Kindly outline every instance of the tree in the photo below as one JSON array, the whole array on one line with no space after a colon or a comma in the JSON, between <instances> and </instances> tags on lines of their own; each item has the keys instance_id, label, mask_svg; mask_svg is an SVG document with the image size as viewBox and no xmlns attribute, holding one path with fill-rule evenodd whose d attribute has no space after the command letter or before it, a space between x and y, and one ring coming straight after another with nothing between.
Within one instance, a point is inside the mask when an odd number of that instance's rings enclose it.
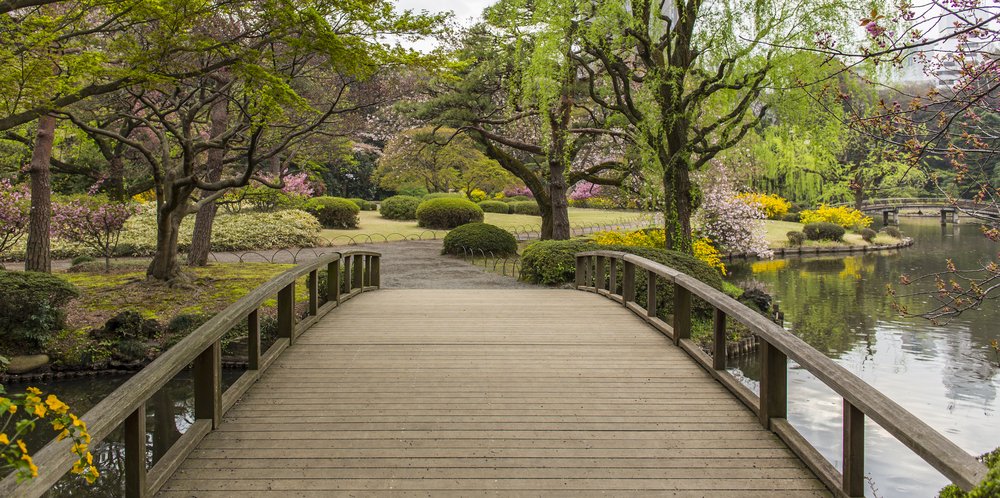
<instances>
[{"instance_id":1,"label":"tree","mask_svg":"<svg viewBox=\"0 0 1000 498\"><path fill-rule=\"evenodd\" d=\"M90 196L55 205L53 220L53 232L59 237L69 241L82 244L98 252L105 259L105 270L110 272L110 259L114 254L126 222L136 211L136 206L122 202L110 202L106 199L88 197Z\"/></svg>"},{"instance_id":2,"label":"tree","mask_svg":"<svg viewBox=\"0 0 1000 498\"><path fill-rule=\"evenodd\" d=\"M573 56L590 76L590 96L595 102L625 119L642 147L644 160L661 178L665 200L666 247L691 252L691 219L696 203L695 187L691 181L691 172L700 169L720 153L736 145L765 116L767 108L760 100L773 69L788 63L782 46L812 37L821 27L843 25L841 10L847 12L848 6L835 1L790 2L778 1L721 0L710 2L666 2L661 0L617 1L593 3L580 19L581 50ZM602 76L608 83L601 87Z\"/></svg>"}]
</instances>

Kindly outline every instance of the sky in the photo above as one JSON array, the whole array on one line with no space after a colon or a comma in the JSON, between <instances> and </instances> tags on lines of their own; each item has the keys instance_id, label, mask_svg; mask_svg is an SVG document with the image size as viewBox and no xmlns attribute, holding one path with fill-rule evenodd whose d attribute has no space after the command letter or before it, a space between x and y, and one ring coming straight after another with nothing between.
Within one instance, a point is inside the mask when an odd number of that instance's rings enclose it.
<instances>
[{"instance_id":1,"label":"sky","mask_svg":"<svg viewBox=\"0 0 1000 498\"><path fill-rule=\"evenodd\" d=\"M484 8L494 2L494 0L395 0L394 3L400 9L426 10L431 12L448 11L453 11L457 20L464 21L472 17L478 17Z\"/></svg>"}]
</instances>

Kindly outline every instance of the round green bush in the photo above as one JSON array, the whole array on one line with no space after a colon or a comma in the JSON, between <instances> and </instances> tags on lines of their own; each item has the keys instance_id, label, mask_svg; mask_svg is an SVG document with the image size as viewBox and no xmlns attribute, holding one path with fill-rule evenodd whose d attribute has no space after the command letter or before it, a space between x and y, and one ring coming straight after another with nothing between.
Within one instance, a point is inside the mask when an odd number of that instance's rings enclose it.
<instances>
[{"instance_id":1,"label":"round green bush","mask_svg":"<svg viewBox=\"0 0 1000 498\"><path fill-rule=\"evenodd\" d=\"M642 257L675 269L700 280L718 290L722 289L722 279L719 272L693 256L675 251L663 249L612 245L599 245L587 239L572 239L559 241L541 241L535 242L526 247L521 256L521 269L520 278L531 283L553 285L569 283L575 281L575 253L592 250L602 250L626 252ZM665 319L673 302L673 285L658 285L657 290L660 317ZM646 277L645 272L636 271L636 300L642 306L646 306ZM693 309L698 316L707 317L712 314L712 307L702 299L692 299Z\"/></svg>"},{"instance_id":2,"label":"round green bush","mask_svg":"<svg viewBox=\"0 0 1000 498\"><path fill-rule=\"evenodd\" d=\"M532 201L534 200L530 197L521 195L506 197L503 202L509 202L507 203L516 202Z\"/></svg>"},{"instance_id":3,"label":"round green bush","mask_svg":"<svg viewBox=\"0 0 1000 498\"><path fill-rule=\"evenodd\" d=\"M364 211L375 211L378 207L376 203L359 198L351 198L347 199L358 206L359 210Z\"/></svg>"},{"instance_id":4,"label":"round green bush","mask_svg":"<svg viewBox=\"0 0 1000 498\"><path fill-rule=\"evenodd\" d=\"M801 217L800 213L796 212L788 212L781 216L780 218L782 221L798 223Z\"/></svg>"},{"instance_id":5,"label":"round green bush","mask_svg":"<svg viewBox=\"0 0 1000 498\"><path fill-rule=\"evenodd\" d=\"M321 225L326 228L357 228L358 224L358 214L360 210L359 206L355 203L347 199L334 197L323 196L310 199L303 205L303 209L317 218Z\"/></svg>"},{"instance_id":6,"label":"round green bush","mask_svg":"<svg viewBox=\"0 0 1000 498\"><path fill-rule=\"evenodd\" d=\"M806 239L806 235L802 232L798 231L790 231L786 233L786 236L790 246L802 246Z\"/></svg>"},{"instance_id":7,"label":"round green bush","mask_svg":"<svg viewBox=\"0 0 1000 498\"><path fill-rule=\"evenodd\" d=\"M535 215L536 216L540 215L540 209L538 205L535 201L518 201L509 203L510 211L513 214Z\"/></svg>"},{"instance_id":8,"label":"round green bush","mask_svg":"<svg viewBox=\"0 0 1000 498\"><path fill-rule=\"evenodd\" d=\"M886 226L881 229L882 232L891 237L899 239L903 238L903 234L897 227L891 226Z\"/></svg>"},{"instance_id":9,"label":"round green bush","mask_svg":"<svg viewBox=\"0 0 1000 498\"><path fill-rule=\"evenodd\" d=\"M804 226L803 230L808 240L824 240L837 241L841 240L846 232L842 226L833 223L823 222L817 223L809 223Z\"/></svg>"},{"instance_id":10,"label":"round green bush","mask_svg":"<svg viewBox=\"0 0 1000 498\"><path fill-rule=\"evenodd\" d=\"M380 209L381 216L388 219L399 220L415 220L417 207L421 204L421 199L412 196L400 195L396 195L388 198L382 201Z\"/></svg>"},{"instance_id":11,"label":"round green bush","mask_svg":"<svg viewBox=\"0 0 1000 498\"><path fill-rule=\"evenodd\" d=\"M865 228L860 230L859 234L861 235L863 240L871 244L878 233L869 228Z\"/></svg>"},{"instance_id":12,"label":"round green bush","mask_svg":"<svg viewBox=\"0 0 1000 498\"><path fill-rule=\"evenodd\" d=\"M436 198L423 201L418 207L416 211L419 226L434 229L451 229L467 223L482 222L484 218L483 210L476 204L468 200L460 198Z\"/></svg>"},{"instance_id":13,"label":"round green bush","mask_svg":"<svg viewBox=\"0 0 1000 498\"><path fill-rule=\"evenodd\" d=\"M469 223L458 227L448 233L444 239L442 254L448 254L461 255L471 250L474 254L484 253L482 254L497 256L514 254L517 250L517 241L511 233L493 225L482 223Z\"/></svg>"},{"instance_id":14,"label":"round green bush","mask_svg":"<svg viewBox=\"0 0 1000 498\"><path fill-rule=\"evenodd\" d=\"M481 209L485 212L505 214L510 214L510 209L508 204L502 201L489 200L485 200L478 203Z\"/></svg>"},{"instance_id":15,"label":"round green bush","mask_svg":"<svg viewBox=\"0 0 1000 498\"><path fill-rule=\"evenodd\" d=\"M40 348L51 335L63 328L65 315L62 309L68 302L79 296L78 290L70 283L54 275L37 272L21 272L5 271L0 273L0 340L13 342L9 346L29 347L35 349Z\"/></svg>"},{"instance_id":16,"label":"round green bush","mask_svg":"<svg viewBox=\"0 0 1000 498\"><path fill-rule=\"evenodd\" d=\"M421 200L427 201L427 200L443 198L456 198L465 199L466 197L464 194L456 192L452 193L448 192L439 192L435 193L431 193L423 196Z\"/></svg>"}]
</instances>

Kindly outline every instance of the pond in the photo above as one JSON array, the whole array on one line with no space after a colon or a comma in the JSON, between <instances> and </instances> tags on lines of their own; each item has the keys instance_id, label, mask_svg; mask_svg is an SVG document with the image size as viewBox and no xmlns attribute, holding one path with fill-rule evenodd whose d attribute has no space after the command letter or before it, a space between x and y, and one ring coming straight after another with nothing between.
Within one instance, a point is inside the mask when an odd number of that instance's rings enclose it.
<instances>
[{"instance_id":1,"label":"pond","mask_svg":"<svg viewBox=\"0 0 1000 498\"><path fill-rule=\"evenodd\" d=\"M1000 370L990 364L990 340L1000 339L1000 309L994 301L939 326L919 318L902 318L891 309L886 285L898 286L900 275L916 276L943 271L950 257L958 268L974 268L999 252L1000 246L985 239L976 224L940 226L938 219L901 218L900 229L916 241L912 247L896 251L831 257L813 257L736 263L729 265L733 281L757 280L765 285L785 314L785 327L916 415L964 449L977 455L1000 446L999 400ZM869 477L869 496L933 496L949 481L871 421L866 422L866 473ZM841 398L804 370L791 363L789 375L789 421L833 463L841 469ZM760 371L754 358L746 358L732 364L755 390ZM922 296L905 299L909 310L928 309L929 298Z\"/></svg>"}]
</instances>

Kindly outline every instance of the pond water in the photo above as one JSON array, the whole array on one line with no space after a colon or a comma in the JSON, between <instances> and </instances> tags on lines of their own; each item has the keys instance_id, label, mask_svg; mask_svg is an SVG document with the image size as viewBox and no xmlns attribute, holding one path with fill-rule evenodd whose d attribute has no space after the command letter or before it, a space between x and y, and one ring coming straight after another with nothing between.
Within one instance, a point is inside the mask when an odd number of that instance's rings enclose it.
<instances>
[{"instance_id":1,"label":"pond water","mask_svg":"<svg viewBox=\"0 0 1000 498\"><path fill-rule=\"evenodd\" d=\"M882 392L966 450L977 455L1000 446L1000 370L990 364L990 340L1000 339L1000 308L994 300L979 310L970 311L944 325L935 325L921 318L902 318L892 311L885 286L898 284L900 275L917 276L944 270L948 257L960 268L974 268L1000 251L1000 246L985 239L976 224L941 226L936 219L901 218L900 229L915 240L913 247L891 252L845 256L797 258L729 264L733 281L757 280L765 285L785 314L785 327ZM869 496L933 496L949 481L871 421L866 422L866 470L870 485ZM788 417L791 423L837 467L841 469L841 398L804 370L790 363ZM732 365L755 390L760 371L754 358L746 358ZM929 309L929 298L916 296L902 300L911 310Z\"/></svg>"}]
</instances>

